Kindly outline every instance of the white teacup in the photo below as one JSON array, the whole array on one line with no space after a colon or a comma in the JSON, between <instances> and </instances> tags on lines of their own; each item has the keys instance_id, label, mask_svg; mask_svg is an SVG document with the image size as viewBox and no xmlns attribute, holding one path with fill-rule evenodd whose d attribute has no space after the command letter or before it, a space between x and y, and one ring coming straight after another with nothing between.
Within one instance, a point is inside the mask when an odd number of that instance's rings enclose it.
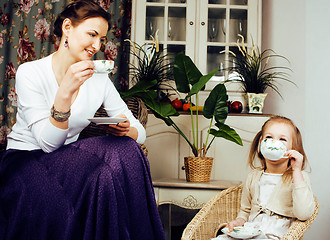
<instances>
[{"instance_id":1,"label":"white teacup","mask_svg":"<svg viewBox=\"0 0 330 240\"><path fill-rule=\"evenodd\" d=\"M266 138L261 142L260 149L262 155L266 158L273 161L278 160L279 160L282 158L284 158L287 151L287 149L284 143L281 141L268 138Z\"/></svg>"},{"instance_id":2,"label":"white teacup","mask_svg":"<svg viewBox=\"0 0 330 240\"><path fill-rule=\"evenodd\" d=\"M108 60L95 60L93 61L94 65L94 71L97 73L110 73L114 67L114 61Z\"/></svg>"}]
</instances>

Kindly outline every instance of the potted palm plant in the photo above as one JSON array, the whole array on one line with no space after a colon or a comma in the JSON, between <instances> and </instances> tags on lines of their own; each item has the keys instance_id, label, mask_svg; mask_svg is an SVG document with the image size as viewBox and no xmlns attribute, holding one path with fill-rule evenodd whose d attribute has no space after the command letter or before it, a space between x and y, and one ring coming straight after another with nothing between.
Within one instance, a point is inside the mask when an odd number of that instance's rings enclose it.
<instances>
[{"instance_id":1,"label":"potted palm plant","mask_svg":"<svg viewBox=\"0 0 330 240\"><path fill-rule=\"evenodd\" d=\"M280 58L289 63L289 60L283 56L277 54L271 49L266 49L260 52L259 48L252 44L252 48L249 52L244 43L244 36L239 35L241 42L238 41L237 46L239 50L237 54L230 52L232 56L231 60L232 66L227 69L229 73L229 77L227 81L233 81L241 83L242 89L247 95L248 104L250 113L262 113L262 110L267 93L265 93L266 89L270 88L280 95L282 97L276 84L281 80L287 81L293 83L289 78L289 74L287 72L292 70L288 67L282 66L270 66L269 63L272 58Z\"/></svg>"},{"instance_id":2,"label":"potted palm plant","mask_svg":"<svg viewBox=\"0 0 330 240\"><path fill-rule=\"evenodd\" d=\"M228 98L226 88L224 84L219 84L214 87L207 98L203 107L202 116L210 120L210 122L206 139L204 143L199 142L199 123L198 125L199 110L197 106L196 112L193 111L192 103L194 98L198 107L198 94L198 93L205 88L205 85L218 70L217 68L206 75L202 75L202 74L190 58L182 52L176 55L174 65L174 78L178 92L186 94L185 99L190 103L190 112L193 138L191 142L169 116L160 116L168 125L173 127L187 142L191 149L193 156L185 157L185 168L187 181L196 182L206 182L210 180L210 175L213 162L213 157L206 157L207 152L217 136L228 140L240 145L242 145L242 141L240 137L234 129L225 124L228 114L227 100Z\"/></svg>"},{"instance_id":3,"label":"potted palm plant","mask_svg":"<svg viewBox=\"0 0 330 240\"><path fill-rule=\"evenodd\" d=\"M240 138L236 131L224 123L228 115L227 99L228 99L226 88L224 84L217 84L212 90L207 98L203 107L202 115L206 118L210 120L209 131L207 132L213 136L212 140L208 143L208 136L205 143L199 149L198 138L198 122L199 108L196 108L193 112L193 104L190 104L190 109L192 129L195 133L193 137L193 143L188 142L195 157L200 156L205 157L205 156L215 137L222 137L234 142L241 144ZM194 97L197 106L199 106L198 97L199 92L204 89L206 84L219 69L215 69L206 75L202 75L202 74L193 62L190 57L181 52L175 56L174 71L174 77L177 90L181 93L187 94L185 98L189 103L192 103ZM212 124L215 122L217 129L212 129Z\"/></svg>"}]
</instances>

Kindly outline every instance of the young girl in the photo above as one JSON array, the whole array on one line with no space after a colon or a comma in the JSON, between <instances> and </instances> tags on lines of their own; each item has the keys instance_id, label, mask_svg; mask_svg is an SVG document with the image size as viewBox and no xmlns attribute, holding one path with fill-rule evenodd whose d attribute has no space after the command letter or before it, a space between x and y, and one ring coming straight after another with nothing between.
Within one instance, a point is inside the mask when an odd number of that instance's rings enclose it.
<instances>
[{"instance_id":1,"label":"young girl","mask_svg":"<svg viewBox=\"0 0 330 240\"><path fill-rule=\"evenodd\" d=\"M248 176L242 192L241 207L240 211L236 219L232 221L227 225L231 232L235 226L246 226L259 228L262 232L259 236L253 237L256 239L281 239L282 237L295 219L306 220L312 215L315 207L314 199L308 175L304 170L307 164L307 159L303 148L302 139L300 132L293 122L287 118L279 116L274 116L267 120L252 142L249 158L249 164L253 170ZM279 144L283 143L287 150L285 154L277 159L271 157L261 150L260 145L268 139ZM227 236L221 235L216 239L233 239ZM256 156L262 167L257 167L255 163Z\"/></svg>"}]
</instances>

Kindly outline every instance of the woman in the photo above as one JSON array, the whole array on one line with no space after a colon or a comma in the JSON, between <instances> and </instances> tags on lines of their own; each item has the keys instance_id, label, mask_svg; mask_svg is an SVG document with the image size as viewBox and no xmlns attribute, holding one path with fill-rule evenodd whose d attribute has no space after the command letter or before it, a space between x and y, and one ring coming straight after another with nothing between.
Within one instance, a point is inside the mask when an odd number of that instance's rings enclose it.
<instances>
[{"instance_id":1,"label":"woman","mask_svg":"<svg viewBox=\"0 0 330 240\"><path fill-rule=\"evenodd\" d=\"M137 143L143 143L145 138L145 129L128 109L106 74L94 73L94 65L90 58L100 50L102 41L106 39L110 17L99 5L90 0L80 0L68 5L55 21L54 32L60 39L59 49L53 54L39 60L23 64L18 68L16 76L16 90L18 97L17 121L8 137L7 151L4 153L0 168L0 239L141 239L165 239L155 202L148 163ZM128 118L125 122L108 126L113 136L91 138L77 141L79 134L89 123L88 118L92 118L101 104L110 116Z\"/></svg>"}]
</instances>

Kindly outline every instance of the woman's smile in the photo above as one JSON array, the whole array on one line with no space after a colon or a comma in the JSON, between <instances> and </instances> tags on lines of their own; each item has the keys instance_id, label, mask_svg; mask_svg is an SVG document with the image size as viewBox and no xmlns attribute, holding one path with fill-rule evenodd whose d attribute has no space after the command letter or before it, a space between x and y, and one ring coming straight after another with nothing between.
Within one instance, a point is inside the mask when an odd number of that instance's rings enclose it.
<instances>
[{"instance_id":1,"label":"woman's smile","mask_svg":"<svg viewBox=\"0 0 330 240\"><path fill-rule=\"evenodd\" d=\"M85 50L89 56L90 59L95 53L95 52L91 50L85 49Z\"/></svg>"}]
</instances>

